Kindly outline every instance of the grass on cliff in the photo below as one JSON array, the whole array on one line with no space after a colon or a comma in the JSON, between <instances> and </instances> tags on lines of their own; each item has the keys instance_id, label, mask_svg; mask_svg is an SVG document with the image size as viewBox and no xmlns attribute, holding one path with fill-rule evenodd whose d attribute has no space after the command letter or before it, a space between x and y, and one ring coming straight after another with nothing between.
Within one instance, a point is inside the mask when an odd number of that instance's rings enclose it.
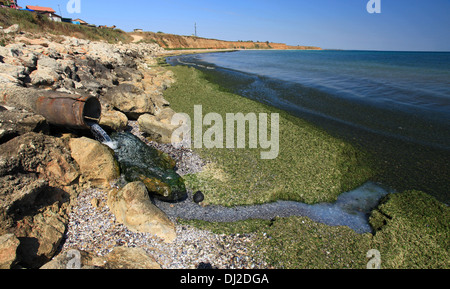
<instances>
[{"instance_id":1,"label":"grass on cliff","mask_svg":"<svg viewBox=\"0 0 450 289\"><path fill-rule=\"evenodd\" d=\"M27 11L21 11L13 9L2 8L0 11L0 26L6 28L14 24L19 24L21 31L33 33L48 33L56 35L63 35L96 41L105 41L109 43L117 43L120 41L124 43L129 43L132 39L126 32L118 29L103 29L72 24L70 23L54 22L43 16Z\"/></svg>"},{"instance_id":2,"label":"grass on cliff","mask_svg":"<svg viewBox=\"0 0 450 289\"><path fill-rule=\"evenodd\" d=\"M219 234L254 234L255 242L249 245L248 251L257 259L262 259L275 268L296 269L342 269L346 268L359 269L365 269L370 259L366 255L368 251L374 249L381 253L381 269L450 269L450 211L449 207L423 192L415 191L406 192L389 195L377 209L373 211L370 222L376 233L357 234L347 227L333 227L314 222L304 217L278 218L271 221L257 220L251 220L232 223L212 223L201 221L190 221L182 220L181 223L212 231Z\"/></svg>"},{"instance_id":3,"label":"grass on cliff","mask_svg":"<svg viewBox=\"0 0 450 289\"><path fill-rule=\"evenodd\" d=\"M332 137L323 131L298 118L292 116L285 112L222 90L217 86L204 79L202 72L191 68L178 66L169 68L175 73L176 83L163 94L176 112L183 112L189 114L193 123L194 119L193 113L195 105L202 105L204 115L211 112L220 114L225 122L227 113L257 113L268 113L270 123L271 113L280 113L280 155L274 160L261 160L261 149L248 149L248 140L246 149L194 149L202 158L210 162L203 172L185 177L186 185L194 190L201 190L205 196L205 203L229 206L258 204L281 200L292 200L309 203L334 202L341 193L359 187L374 174L368 164L368 156L348 143ZM210 127L204 126L203 133Z\"/></svg>"}]
</instances>

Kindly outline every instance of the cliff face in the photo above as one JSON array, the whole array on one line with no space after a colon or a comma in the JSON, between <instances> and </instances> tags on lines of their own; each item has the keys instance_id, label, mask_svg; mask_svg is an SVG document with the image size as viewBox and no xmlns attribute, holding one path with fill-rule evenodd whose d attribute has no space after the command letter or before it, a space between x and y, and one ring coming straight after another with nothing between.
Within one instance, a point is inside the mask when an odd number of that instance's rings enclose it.
<instances>
[{"instance_id":1,"label":"cliff face","mask_svg":"<svg viewBox=\"0 0 450 289\"><path fill-rule=\"evenodd\" d=\"M131 34L141 37L143 42L151 42L159 44L161 47L171 49L298 49L303 50L307 49L316 50L321 50L321 48L308 46L291 46L281 43L262 42L242 41L227 41L190 36L183 36L170 34L149 32L145 32L143 33L135 33Z\"/></svg>"}]
</instances>

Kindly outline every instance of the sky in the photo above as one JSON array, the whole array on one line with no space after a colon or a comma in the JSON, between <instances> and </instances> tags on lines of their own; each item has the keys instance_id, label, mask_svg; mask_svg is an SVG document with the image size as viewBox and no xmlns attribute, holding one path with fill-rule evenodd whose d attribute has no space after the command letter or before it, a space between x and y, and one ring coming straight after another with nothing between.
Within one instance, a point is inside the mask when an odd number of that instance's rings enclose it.
<instances>
[{"instance_id":1,"label":"sky","mask_svg":"<svg viewBox=\"0 0 450 289\"><path fill-rule=\"evenodd\" d=\"M114 25L125 31L131 31L138 27L145 31L162 32L183 35L194 35L194 23L197 23L197 36L232 41L243 40L278 42L293 45L302 45L317 46L327 49L415 51L450 51L450 0L378 0L381 4L381 13L367 13L367 0L191 0L120 0L18 0L19 6L34 5L51 7L64 17L79 18L96 25ZM79 1L80 13L68 13L67 3Z\"/></svg>"}]
</instances>

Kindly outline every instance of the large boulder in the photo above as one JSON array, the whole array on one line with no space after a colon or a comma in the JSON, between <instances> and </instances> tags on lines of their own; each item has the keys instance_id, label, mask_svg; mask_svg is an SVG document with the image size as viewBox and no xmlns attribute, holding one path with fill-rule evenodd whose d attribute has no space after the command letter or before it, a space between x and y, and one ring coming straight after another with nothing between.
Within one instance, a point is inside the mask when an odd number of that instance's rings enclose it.
<instances>
[{"instance_id":1,"label":"large boulder","mask_svg":"<svg viewBox=\"0 0 450 289\"><path fill-rule=\"evenodd\" d=\"M82 181L85 181L96 187L105 188L110 187L110 182L116 180L120 175L120 170L117 161L115 160L113 151L108 147L95 140L84 137L80 138L75 138L70 140L69 144L72 154L72 156L79 165L82 176Z\"/></svg>"},{"instance_id":2,"label":"large boulder","mask_svg":"<svg viewBox=\"0 0 450 289\"><path fill-rule=\"evenodd\" d=\"M140 181L145 184L149 192L154 196L164 201L177 201L183 199L187 196L184 180L175 172L176 162L168 155L146 144L137 137L129 133L114 133L111 138L115 145L115 153L120 165L122 176L128 182Z\"/></svg>"},{"instance_id":3,"label":"large boulder","mask_svg":"<svg viewBox=\"0 0 450 289\"><path fill-rule=\"evenodd\" d=\"M94 255L94 253L72 249L65 251L60 253L56 256L50 261L39 268L40 269L53 270L76 269L98 269L102 267L106 263L105 258Z\"/></svg>"},{"instance_id":4,"label":"large boulder","mask_svg":"<svg viewBox=\"0 0 450 289\"><path fill-rule=\"evenodd\" d=\"M140 115L148 113L155 114L155 106L150 95L141 89L134 85L129 83L123 83L119 85L110 89L107 94L103 98L103 100L120 111L126 114L128 118L136 120Z\"/></svg>"},{"instance_id":5,"label":"large boulder","mask_svg":"<svg viewBox=\"0 0 450 289\"><path fill-rule=\"evenodd\" d=\"M28 68L24 67L24 66L9 64L0 62L0 69L1 73L4 77L8 76L14 79L19 80L24 79L28 74Z\"/></svg>"},{"instance_id":6,"label":"large boulder","mask_svg":"<svg viewBox=\"0 0 450 289\"><path fill-rule=\"evenodd\" d=\"M17 255L21 265L30 268L37 268L49 260L55 253L63 238L68 218L67 214L70 208L70 200L75 192L72 185L76 183L79 175L78 167L71 157L63 142L59 139L41 134L33 133L27 133L0 145L0 235L7 234L14 234L20 241L20 245L17 250Z\"/></svg>"},{"instance_id":7,"label":"large boulder","mask_svg":"<svg viewBox=\"0 0 450 289\"><path fill-rule=\"evenodd\" d=\"M148 114L145 114L139 117L138 122L141 131L150 136L152 140L162 143L172 143L172 136L174 132L180 125L171 125L171 119L174 114L173 110L169 108L165 108L161 113L156 116ZM176 139L175 142L181 141L182 140Z\"/></svg>"},{"instance_id":8,"label":"large boulder","mask_svg":"<svg viewBox=\"0 0 450 289\"><path fill-rule=\"evenodd\" d=\"M33 85L38 86L50 86L54 84L58 81L60 80L60 76L57 72L50 68L46 67L41 67L34 71L30 74L31 82Z\"/></svg>"},{"instance_id":9,"label":"large boulder","mask_svg":"<svg viewBox=\"0 0 450 289\"><path fill-rule=\"evenodd\" d=\"M50 186L61 187L70 185L78 179L79 174L77 165L73 160L63 141L57 138L36 133L31 132L15 138L5 143L0 146L0 176L13 175L24 175L29 176L36 175L41 179L48 181Z\"/></svg>"},{"instance_id":10,"label":"large boulder","mask_svg":"<svg viewBox=\"0 0 450 289\"><path fill-rule=\"evenodd\" d=\"M164 213L152 203L145 185L141 182L131 182L119 191L113 189L108 195L108 205L112 213L115 215L117 222L124 224L130 231L142 233L148 233L153 234L169 243L174 241L176 237L175 226Z\"/></svg>"}]
</instances>

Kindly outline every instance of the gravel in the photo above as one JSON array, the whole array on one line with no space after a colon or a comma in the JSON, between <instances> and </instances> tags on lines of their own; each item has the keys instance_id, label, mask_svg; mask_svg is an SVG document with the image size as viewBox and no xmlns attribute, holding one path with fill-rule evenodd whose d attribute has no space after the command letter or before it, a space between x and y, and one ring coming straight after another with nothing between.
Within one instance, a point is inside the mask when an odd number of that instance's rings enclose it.
<instances>
[{"instance_id":1,"label":"gravel","mask_svg":"<svg viewBox=\"0 0 450 289\"><path fill-rule=\"evenodd\" d=\"M163 269L184 269L207 268L230 269L246 269L268 268L266 263L251 257L251 244L256 236L252 234L237 234L231 235L215 234L189 226L176 224L176 220L172 219L176 225L177 239L172 243L166 243L153 235L145 233L135 233L130 231L124 226L116 222L114 215L110 212L107 204L107 193L99 190L87 189L78 195L77 201L69 217L69 222L62 251L76 249L95 253L100 256L104 256L111 252L114 247L122 246L143 248L148 253L153 256Z\"/></svg>"}]
</instances>

